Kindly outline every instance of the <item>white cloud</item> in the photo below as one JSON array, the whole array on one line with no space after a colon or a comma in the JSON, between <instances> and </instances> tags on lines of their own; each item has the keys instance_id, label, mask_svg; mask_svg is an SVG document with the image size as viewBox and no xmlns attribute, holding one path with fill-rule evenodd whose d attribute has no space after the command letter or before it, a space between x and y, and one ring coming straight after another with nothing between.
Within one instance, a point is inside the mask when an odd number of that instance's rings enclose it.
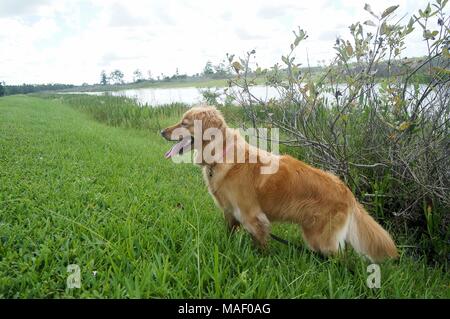
<instances>
[{"instance_id":1,"label":"white cloud","mask_svg":"<svg viewBox=\"0 0 450 319\"><path fill-rule=\"evenodd\" d=\"M37 0L33 1L23 0L15 0L11 1L9 0L5 0L0 3L0 16L6 17L11 16L21 16L27 14L33 13L50 3L50 0Z\"/></svg>"},{"instance_id":2,"label":"white cloud","mask_svg":"<svg viewBox=\"0 0 450 319\"><path fill-rule=\"evenodd\" d=\"M109 1L89 0L74 1L64 0L38 0L33 2L22 0L1 0L0 7L0 79L10 83L33 82L96 83L102 69L109 71L118 68L125 72L129 80L134 69L139 68L144 72L151 70L153 75L173 74L178 67L180 73L196 73L201 71L207 59L216 63L224 59L226 53L243 54L256 48L258 63L264 67L279 62L281 54L286 53L293 37L292 32L299 24L311 37L299 48L297 59L306 64L306 50L311 64L324 59L329 60L333 55L332 47L336 36L347 36L350 23L367 19L371 17L363 8L366 1L352 0L339 1L319 0L298 4L297 0L261 1L245 1L231 0L224 2L202 0L194 1L154 0L150 1L138 0ZM399 8L397 16L414 13L424 4L418 0L398 0ZM420 34L415 34L409 42L407 55L417 55L423 53ZM371 5L375 12L380 12L392 4L391 0L378 0Z\"/></svg>"},{"instance_id":3,"label":"white cloud","mask_svg":"<svg viewBox=\"0 0 450 319\"><path fill-rule=\"evenodd\" d=\"M283 6L271 4L272 5L263 6L258 9L257 13L258 17L265 19L273 19L282 18L289 14L293 11L301 10L305 10L305 7L298 7L294 5L287 5Z\"/></svg>"}]
</instances>

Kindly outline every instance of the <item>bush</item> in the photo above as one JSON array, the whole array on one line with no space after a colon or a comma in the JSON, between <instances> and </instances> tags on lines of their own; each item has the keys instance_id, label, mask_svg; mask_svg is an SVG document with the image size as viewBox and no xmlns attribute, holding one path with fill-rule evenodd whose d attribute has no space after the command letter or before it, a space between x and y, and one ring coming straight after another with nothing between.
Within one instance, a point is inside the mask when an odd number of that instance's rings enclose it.
<instances>
[{"instance_id":1,"label":"bush","mask_svg":"<svg viewBox=\"0 0 450 319\"><path fill-rule=\"evenodd\" d=\"M363 203L368 206L378 219L385 219L398 229L407 229L408 233L413 232L420 240L416 246L427 253L430 259L446 259L448 255L450 207L449 185L450 173L450 151L449 40L450 20L444 10L448 0L438 0L433 5L429 5L411 18L405 25L393 20L397 6L388 7L381 15L375 14L367 4L364 8L372 18L362 23L358 22L350 26L351 39L337 39L334 48L337 56L319 75L307 68L303 70L295 60L295 49L308 37L305 31L299 28L288 54L282 57L282 64L277 64L269 69L258 69L252 74L249 67L255 52L248 52L246 58L236 59L233 54L227 57L236 75L229 83L231 95L242 107L247 120L254 126L266 126L279 127L283 137L282 143L288 146L288 151L297 154L304 160L322 168L333 172L343 178ZM427 56L420 59L401 59L406 37L416 28L421 29L428 52ZM279 98L263 101L251 93L251 87L256 84L255 78L265 76L266 84L279 92ZM429 27L431 19L437 20L438 29L432 31Z\"/></svg>"}]
</instances>

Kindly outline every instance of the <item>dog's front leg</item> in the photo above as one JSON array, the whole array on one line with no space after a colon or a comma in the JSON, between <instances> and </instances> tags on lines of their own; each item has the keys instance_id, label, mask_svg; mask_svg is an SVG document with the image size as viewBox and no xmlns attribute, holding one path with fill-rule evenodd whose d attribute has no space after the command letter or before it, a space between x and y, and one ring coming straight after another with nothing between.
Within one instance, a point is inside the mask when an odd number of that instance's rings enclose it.
<instances>
[{"instance_id":1,"label":"dog's front leg","mask_svg":"<svg viewBox=\"0 0 450 319\"><path fill-rule=\"evenodd\" d=\"M241 222L244 227L251 235L253 239L255 244L261 249L265 249L267 246L267 242L269 237L270 231L270 223L266 215L258 208L251 208L246 210L241 208L240 215Z\"/></svg>"},{"instance_id":2,"label":"dog's front leg","mask_svg":"<svg viewBox=\"0 0 450 319\"><path fill-rule=\"evenodd\" d=\"M235 217L233 214L233 210L231 204L222 196L218 193L214 194L213 193L213 198L217 206L223 211L224 217L228 230L232 233L236 230L237 230L240 225L240 223Z\"/></svg>"},{"instance_id":3,"label":"dog's front leg","mask_svg":"<svg viewBox=\"0 0 450 319\"><path fill-rule=\"evenodd\" d=\"M231 233L235 232L239 227L240 226L240 222L234 217L233 212L231 209L224 209L223 214L224 212L224 217L226 222L227 228Z\"/></svg>"}]
</instances>

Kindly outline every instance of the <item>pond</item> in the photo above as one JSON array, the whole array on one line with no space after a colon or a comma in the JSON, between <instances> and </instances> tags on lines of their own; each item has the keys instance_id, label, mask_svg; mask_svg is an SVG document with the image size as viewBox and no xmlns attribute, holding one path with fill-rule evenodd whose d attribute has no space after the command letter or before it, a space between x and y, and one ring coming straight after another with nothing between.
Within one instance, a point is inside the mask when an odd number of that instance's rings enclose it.
<instances>
[{"instance_id":1,"label":"pond","mask_svg":"<svg viewBox=\"0 0 450 319\"><path fill-rule=\"evenodd\" d=\"M218 94L217 102L225 103L225 96L224 92L225 88L205 88L183 87L181 88L151 88L131 89L115 91L101 92L73 92L79 94L123 96L134 99L139 104L145 106L157 106L175 103L183 103L192 105L204 102L203 92L206 90ZM272 98L277 99L281 96L275 88L262 85L252 86L250 90L253 95L259 99L265 102ZM246 100L247 96L239 96L243 93L235 88L228 88L234 92L228 91L240 100ZM334 99L334 95L328 92L322 92L321 95L329 99ZM410 93L414 91L414 86L408 86L407 94L408 98ZM427 85L420 85L418 89L421 93L426 89ZM346 95L346 91L344 86L340 85L343 94ZM435 96L435 92L431 93L429 99L432 100ZM381 88L379 84L375 85L377 92Z\"/></svg>"},{"instance_id":2,"label":"pond","mask_svg":"<svg viewBox=\"0 0 450 319\"><path fill-rule=\"evenodd\" d=\"M128 97L133 99L141 105L157 106L174 103L185 103L189 105L197 104L204 101L202 93L206 89L221 95L217 100L223 103L225 99L224 88L206 88L184 87L182 88L152 88L130 89L117 91L99 92L74 92L77 94L103 95L122 96ZM251 88L252 94L265 101L271 98L276 98L279 96L276 90L270 87L262 86L255 86Z\"/></svg>"}]
</instances>

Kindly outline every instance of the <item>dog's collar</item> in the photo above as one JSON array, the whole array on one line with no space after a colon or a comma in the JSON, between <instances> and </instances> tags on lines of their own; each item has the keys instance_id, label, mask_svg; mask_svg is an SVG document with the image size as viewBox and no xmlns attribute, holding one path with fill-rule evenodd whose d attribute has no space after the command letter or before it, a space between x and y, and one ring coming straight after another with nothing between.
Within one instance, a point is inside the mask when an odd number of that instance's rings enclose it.
<instances>
[{"instance_id":1,"label":"dog's collar","mask_svg":"<svg viewBox=\"0 0 450 319\"><path fill-rule=\"evenodd\" d=\"M230 143L230 144L223 148L222 154L219 160L222 161L229 152L234 146L234 143ZM213 163L208 165L208 176L211 178L213 175L213 170L216 165L220 163L216 162L215 162Z\"/></svg>"}]
</instances>

